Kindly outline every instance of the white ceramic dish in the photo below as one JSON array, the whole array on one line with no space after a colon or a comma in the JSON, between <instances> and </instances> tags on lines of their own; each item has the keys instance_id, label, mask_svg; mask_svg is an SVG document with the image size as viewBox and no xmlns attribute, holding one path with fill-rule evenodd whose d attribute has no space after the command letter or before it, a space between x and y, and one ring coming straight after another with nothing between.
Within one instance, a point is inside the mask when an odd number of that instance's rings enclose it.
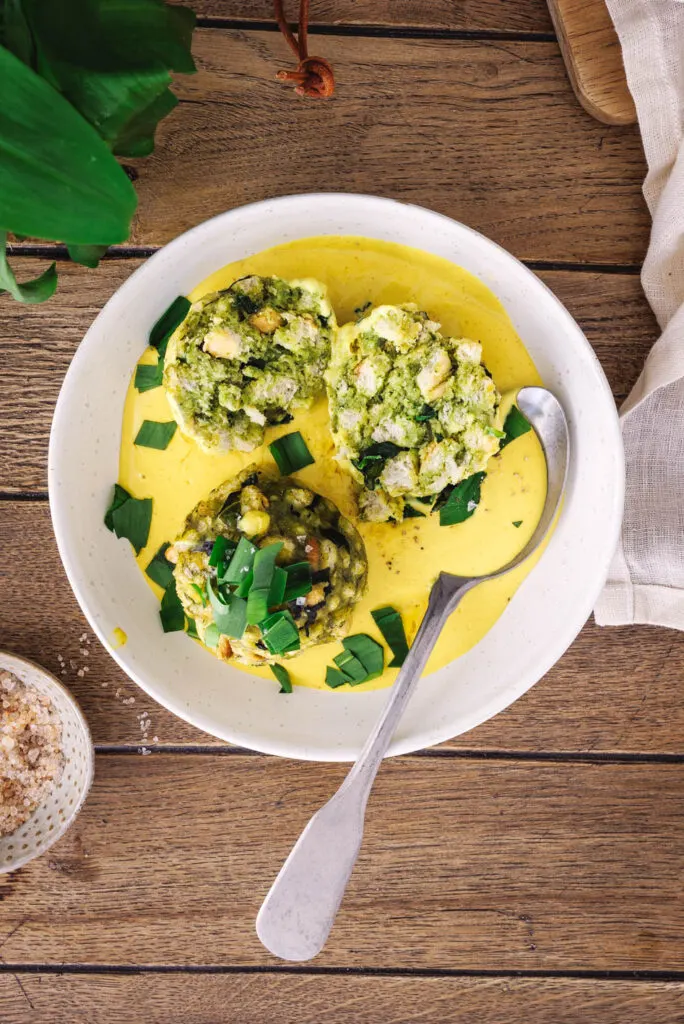
<instances>
[{"instance_id":1,"label":"white ceramic dish","mask_svg":"<svg viewBox=\"0 0 684 1024\"><path fill-rule=\"evenodd\" d=\"M173 241L139 268L109 301L84 338L65 378L54 417L49 450L49 491L55 533L68 577L89 622L117 662L144 690L177 715L222 739L269 753L313 760L347 760L356 757L385 699L385 693L331 693L298 688L288 699L278 694L276 687L219 663L181 633L163 634L158 627L156 598L144 582L128 546L104 529L103 517L117 473L123 401L133 367L145 347L149 328L170 303L222 265L279 243L313 235L362 235L414 246L451 260L477 276L499 296L546 384L563 402L571 428L572 458L566 499L560 522L543 557L486 638L462 658L421 681L398 731L390 753L403 753L431 745L468 730L503 710L537 681L565 651L585 621L602 586L617 539L623 506L624 472L620 431L613 398L593 350L568 312L536 276L496 244L463 225L421 208L374 197L343 194L315 194L280 198L233 210L202 224ZM115 650L114 631L117 626L127 634L127 643Z\"/></svg>"},{"instance_id":2,"label":"white ceramic dish","mask_svg":"<svg viewBox=\"0 0 684 1024\"><path fill-rule=\"evenodd\" d=\"M25 823L13 833L0 838L0 874L13 871L45 852L68 830L78 814L91 786L93 776L94 758L92 743L88 725L76 701L57 679L37 664L8 652L0 652L0 671L10 671L22 681L50 699L60 718L62 725L62 746L65 762L61 778Z\"/></svg>"}]
</instances>

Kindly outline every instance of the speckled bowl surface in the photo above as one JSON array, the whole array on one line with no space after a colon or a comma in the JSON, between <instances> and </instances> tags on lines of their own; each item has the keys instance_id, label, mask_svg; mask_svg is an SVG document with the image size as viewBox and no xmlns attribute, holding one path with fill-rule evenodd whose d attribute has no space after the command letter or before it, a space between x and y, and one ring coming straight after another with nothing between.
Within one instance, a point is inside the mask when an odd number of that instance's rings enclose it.
<instances>
[{"instance_id":1,"label":"speckled bowl surface","mask_svg":"<svg viewBox=\"0 0 684 1024\"><path fill-rule=\"evenodd\" d=\"M44 803L39 806L22 826L13 833L0 838L0 874L14 871L50 848L70 827L84 802L92 782L94 762L93 748L89 728L79 707L71 695L56 678L36 664L8 652L0 652L0 671L9 671L41 694L49 697L61 720L64 767L61 778L51 790Z\"/></svg>"},{"instance_id":2,"label":"speckled bowl surface","mask_svg":"<svg viewBox=\"0 0 684 1024\"><path fill-rule=\"evenodd\" d=\"M297 688L286 700L274 685L218 662L180 633L163 634L158 626L158 601L142 578L129 546L107 531L102 520L117 476L123 403L132 370L145 347L149 329L178 294L186 294L213 271L227 263L283 242L316 235L360 235L417 247L450 260L476 275L500 298L545 383L561 399L570 423L572 452L566 497L559 523L544 554L486 637L463 657L422 680L398 728L390 753L403 753L440 742L472 728L507 707L537 681L565 651L586 620L601 589L618 536L623 507L624 471L621 437L614 400L594 352L570 314L536 275L496 244L462 224L422 208L376 197L347 194L310 194L275 199L232 210L194 228L165 247L140 267L108 302L81 343L63 384L52 427L48 473L53 523L63 563L75 593L94 630L122 668L155 699L187 721L220 738L269 753L316 760L347 760L356 757L385 701L386 692L348 693ZM117 647L117 627L127 634L127 643Z\"/></svg>"}]
</instances>

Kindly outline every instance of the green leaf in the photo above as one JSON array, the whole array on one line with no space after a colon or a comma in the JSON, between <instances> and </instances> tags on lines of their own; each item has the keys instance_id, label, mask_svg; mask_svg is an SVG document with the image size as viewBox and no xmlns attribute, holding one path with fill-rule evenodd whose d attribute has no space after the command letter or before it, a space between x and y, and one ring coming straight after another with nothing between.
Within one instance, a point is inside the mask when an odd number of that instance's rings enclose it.
<instances>
[{"instance_id":1,"label":"green leaf","mask_svg":"<svg viewBox=\"0 0 684 1024\"><path fill-rule=\"evenodd\" d=\"M54 88L7 50L0 46L0 95L5 99L0 105L0 226L5 230L71 244L111 244L126 241L137 200L131 182L97 133Z\"/></svg>"},{"instance_id":2,"label":"green leaf","mask_svg":"<svg viewBox=\"0 0 684 1024\"><path fill-rule=\"evenodd\" d=\"M352 652L346 650L334 657L334 661L342 673L352 685L358 685L366 680L367 676L367 672L364 666Z\"/></svg>"},{"instance_id":3,"label":"green leaf","mask_svg":"<svg viewBox=\"0 0 684 1024\"><path fill-rule=\"evenodd\" d=\"M284 602L284 598L287 581L287 574L283 568L276 565L268 596L268 608L272 608L280 605Z\"/></svg>"},{"instance_id":4,"label":"green leaf","mask_svg":"<svg viewBox=\"0 0 684 1024\"><path fill-rule=\"evenodd\" d=\"M327 686L334 689L347 684L349 681L347 677L338 669L328 666L326 669L326 675L325 682Z\"/></svg>"},{"instance_id":5,"label":"green leaf","mask_svg":"<svg viewBox=\"0 0 684 1024\"><path fill-rule=\"evenodd\" d=\"M174 421L162 422L144 420L134 440L134 445L160 450L165 450L168 446L176 431L178 424Z\"/></svg>"},{"instance_id":6,"label":"green leaf","mask_svg":"<svg viewBox=\"0 0 684 1024\"><path fill-rule=\"evenodd\" d=\"M426 512L420 510L412 505L406 500L403 509L403 518L404 520L412 518L426 518Z\"/></svg>"},{"instance_id":7,"label":"green leaf","mask_svg":"<svg viewBox=\"0 0 684 1024\"><path fill-rule=\"evenodd\" d=\"M123 488L116 483L112 500L104 518L105 525L118 537L128 539L138 554L146 544L149 534L152 512L152 498L138 499L133 497Z\"/></svg>"},{"instance_id":8,"label":"green leaf","mask_svg":"<svg viewBox=\"0 0 684 1024\"><path fill-rule=\"evenodd\" d=\"M269 444L269 449L277 465L281 475L288 475L314 463L314 459L309 450L300 432L298 431L286 435Z\"/></svg>"},{"instance_id":9,"label":"green leaf","mask_svg":"<svg viewBox=\"0 0 684 1024\"><path fill-rule=\"evenodd\" d=\"M141 156L153 151L155 126L178 102L170 91L171 70L192 74L196 69L189 49L195 17L188 8L170 7L156 0L50 0L23 0L36 42L38 71L55 86L96 130L118 155Z\"/></svg>"},{"instance_id":10,"label":"green leaf","mask_svg":"<svg viewBox=\"0 0 684 1024\"><path fill-rule=\"evenodd\" d=\"M313 584L312 577L312 572L310 563L304 561L291 564L285 567L285 571L287 578L284 600L286 603L300 597L304 596L310 592Z\"/></svg>"},{"instance_id":11,"label":"green leaf","mask_svg":"<svg viewBox=\"0 0 684 1024\"><path fill-rule=\"evenodd\" d=\"M213 649L217 647L221 634L217 626L213 622L205 629L204 643L206 646Z\"/></svg>"},{"instance_id":12,"label":"green leaf","mask_svg":"<svg viewBox=\"0 0 684 1024\"><path fill-rule=\"evenodd\" d=\"M139 158L148 156L153 152L155 143L154 135L158 123L166 117L175 107L178 103L178 99L169 89L165 89L161 94L151 101L149 105L138 111L120 131L117 138L113 144L113 152L118 156L130 158Z\"/></svg>"},{"instance_id":13,"label":"green leaf","mask_svg":"<svg viewBox=\"0 0 684 1024\"><path fill-rule=\"evenodd\" d=\"M515 528L519 528L522 525L523 521L521 520L519 521L513 521L512 524Z\"/></svg>"},{"instance_id":14,"label":"green leaf","mask_svg":"<svg viewBox=\"0 0 684 1024\"><path fill-rule=\"evenodd\" d=\"M35 56L33 39L23 11L21 0L0 0L0 44L8 49L24 63L32 68Z\"/></svg>"},{"instance_id":15,"label":"green leaf","mask_svg":"<svg viewBox=\"0 0 684 1024\"><path fill-rule=\"evenodd\" d=\"M388 459L400 453L403 449L392 442L377 442L362 451L358 459L353 459L352 464L363 474L365 486L370 490L374 489Z\"/></svg>"},{"instance_id":16,"label":"green leaf","mask_svg":"<svg viewBox=\"0 0 684 1024\"><path fill-rule=\"evenodd\" d=\"M280 693L293 693L293 688L289 673L285 667L276 663L270 665L271 671L280 684Z\"/></svg>"},{"instance_id":17,"label":"green leaf","mask_svg":"<svg viewBox=\"0 0 684 1024\"><path fill-rule=\"evenodd\" d=\"M481 494L481 486L486 474L481 471L469 477L453 487L446 501L439 510L441 527L462 523L473 515L479 503Z\"/></svg>"},{"instance_id":18,"label":"green leaf","mask_svg":"<svg viewBox=\"0 0 684 1024\"><path fill-rule=\"evenodd\" d=\"M22 284L18 283L12 270L7 261L6 244L7 234L0 230L0 293L4 291L9 293L16 300L28 304L37 304L45 301L53 295L57 286L57 278L56 265L54 261L49 268L37 278Z\"/></svg>"},{"instance_id":19,"label":"green leaf","mask_svg":"<svg viewBox=\"0 0 684 1024\"><path fill-rule=\"evenodd\" d=\"M532 429L530 424L517 407L513 405L510 410L504 423L504 437L500 444L500 451L515 439L527 433Z\"/></svg>"},{"instance_id":20,"label":"green leaf","mask_svg":"<svg viewBox=\"0 0 684 1024\"><path fill-rule=\"evenodd\" d=\"M417 422L426 422L436 417L438 412L428 404L424 404L419 414L414 417Z\"/></svg>"},{"instance_id":21,"label":"green leaf","mask_svg":"<svg viewBox=\"0 0 684 1024\"><path fill-rule=\"evenodd\" d=\"M163 589L167 587L173 578L173 565L165 558L165 552L170 547L169 543L164 543L159 549L146 568L145 571L149 578Z\"/></svg>"},{"instance_id":22,"label":"green leaf","mask_svg":"<svg viewBox=\"0 0 684 1024\"><path fill-rule=\"evenodd\" d=\"M271 605L270 594L276 571L275 561L283 546L283 542L277 542L263 547L256 551L252 567L252 579L247 600L247 625L257 625L267 616L268 610ZM283 578L282 591L284 592L285 581ZM277 589L280 591L280 582Z\"/></svg>"},{"instance_id":23,"label":"green leaf","mask_svg":"<svg viewBox=\"0 0 684 1024\"><path fill-rule=\"evenodd\" d=\"M221 582L236 585L240 584L247 573L251 571L255 556L258 549L249 541L243 536L240 539L224 574L221 578Z\"/></svg>"},{"instance_id":24,"label":"green leaf","mask_svg":"<svg viewBox=\"0 0 684 1024\"><path fill-rule=\"evenodd\" d=\"M364 682L381 676L384 669L384 652L382 646L366 634L355 634L342 640L343 647L357 658L362 665L366 673Z\"/></svg>"},{"instance_id":25,"label":"green leaf","mask_svg":"<svg viewBox=\"0 0 684 1024\"><path fill-rule=\"evenodd\" d=\"M203 607L206 607L207 603L207 597L204 588L199 585L195 583L191 583L191 587L198 597Z\"/></svg>"},{"instance_id":26,"label":"green leaf","mask_svg":"<svg viewBox=\"0 0 684 1024\"><path fill-rule=\"evenodd\" d=\"M199 635L197 630L196 623L194 619L186 616L186 631L188 636L193 639L199 639Z\"/></svg>"},{"instance_id":27,"label":"green leaf","mask_svg":"<svg viewBox=\"0 0 684 1024\"><path fill-rule=\"evenodd\" d=\"M235 594L239 597L247 599L253 582L253 573L251 569L243 576L242 580L235 590ZM262 617L265 617L266 612L265 610Z\"/></svg>"},{"instance_id":28,"label":"green leaf","mask_svg":"<svg viewBox=\"0 0 684 1024\"><path fill-rule=\"evenodd\" d=\"M164 358L166 347L171 336L186 317L191 305L190 301L184 296L178 296L157 321L150 332L149 339L149 344L158 350L160 359Z\"/></svg>"},{"instance_id":29,"label":"green leaf","mask_svg":"<svg viewBox=\"0 0 684 1024\"><path fill-rule=\"evenodd\" d=\"M299 634L295 623L289 611L280 611L273 614L263 621L260 625L264 642L271 653L278 655L285 653L291 650L298 649L300 645Z\"/></svg>"},{"instance_id":30,"label":"green leaf","mask_svg":"<svg viewBox=\"0 0 684 1024\"><path fill-rule=\"evenodd\" d=\"M236 546L234 542L230 541L222 535L218 535L214 542L209 560L209 566L214 567L218 567L222 565L225 560L227 555L235 550Z\"/></svg>"},{"instance_id":31,"label":"green leaf","mask_svg":"<svg viewBox=\"0 0 684 1024\"><path fill-rule=\"evenodd\" d=\"M161 386L163 378L163 365L162 361L158 359L157 363L153 364L139 363L136 367L134 382L135 388L141 393Z\"/></svg>"},{"instance_id":32,"label":"green leaf","mask_svg":"<svg viewBox=\"0 0 684 1024\"><path fill-rule=\"evenodd\" d=\"M101 258L108 251L109 245L84 245L72 244L67 247L71 260L82 265L92 268L96 268Z\"/></svg>"},{"instance_id":33,"label":"green leaf","mask_svg":"<svg viewBox=\"0 0 684 1024\"><path fill-rule=\"evenodd\" d=\"M240 639L244 632L246 624L247 602L232 594L228 603L224 602L214 588L211 581L207 579L207 590L214 618L214 622L221 634Z\"/></svg>"},{"instance_id":34,"label":"green leaf","mask_svg":"<svg viewBox=\"0 0 684 1024\"><path fill-rule=\"evenodd\" d=\"M385 606L370 612L383 637L393 653L393 658L388 667L401 667L408 653L408 645L402 619L400 613L391 606Z\"/></svg>"},{"instance_id":35,"label":"green leaf","mask_svg":"<svg viewBox=\"0 0 684 1024\"><path fill-rule=\"evenodd\" d=\"M161 601L160 610L160 615L163 631L168 632L181 631L185 629L185 616L182 604L177 594L175 580L172 580L165 590Z\"/></svg>"}]
</instances>

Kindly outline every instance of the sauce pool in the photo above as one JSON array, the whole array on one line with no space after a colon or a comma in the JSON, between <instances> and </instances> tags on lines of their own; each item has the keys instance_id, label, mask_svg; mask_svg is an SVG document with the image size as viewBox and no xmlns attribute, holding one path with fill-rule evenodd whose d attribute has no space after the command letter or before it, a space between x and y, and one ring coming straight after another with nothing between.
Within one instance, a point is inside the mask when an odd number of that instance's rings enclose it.
<instances>
[{"instance_id":1,"label":"sauce pool","mask_svg":"<svg viewBox=\"0 0 684 1024\"><path fill-rule=\"evenodd\" d=\"M334 501L344 515L353 518L366 544L369 565L368 590L356 608L348 633L366 633L381 640L370 611L389 603L401 613L410 644L425 611L430 589L441 569L465 576L491 572L511 560L529 540L541 513L546 493L546 466L541 448L533 431L518 439L490 462L479 505L472 517L462 524L441 528L438 515L391 524L357 523L351 480L335 460L325 399L288 424L269 430L266 442L299 429L316 461L295 476L301 483ZM442 325L443 334L471 337L483 343L483 359L503 396L504 413L513 400L510 391L542 381L499 300L473 275L448 261L413 248L366 238L330 236L304 239L278 246L223 267L195 288L189 297L193 302L209 292L228 287L236 279L251 274L296 278L313 277L326 284L340 325L356 317L355 311L366 304L415 302ZM137 558L142 571L161 545L177 537L189 512L209 491L251 463L276 471L266 444L252 453L206 454L177 431L165 452L136 446L132 443L144 419L166 421L173 418L163 388L137 393L131 380L124 407L119 482L136 497L153 497L153 514L148 542ZM487 582L468 593L446 626L427 665L426 674L443 667L475 645L494 624L537 559L539 554L503 579ZM325 690L325 669L342 647L334 641L284 661L294 683ZM392 685L398 670L386 669L382 677L354 689L375 689ZM238 669L276 682L270 670L232 664ZM157 354L149 348L142 362L154 362ZM145 580L161 598L161 590L145 576Z\"/></svg>"}]
</instances>

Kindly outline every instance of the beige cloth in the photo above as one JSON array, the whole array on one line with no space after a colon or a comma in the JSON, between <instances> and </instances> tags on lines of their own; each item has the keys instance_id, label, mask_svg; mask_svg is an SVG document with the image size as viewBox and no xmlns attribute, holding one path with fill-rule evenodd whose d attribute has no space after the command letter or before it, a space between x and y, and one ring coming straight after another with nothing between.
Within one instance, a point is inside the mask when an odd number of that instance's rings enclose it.
<instances>
[{"instance_id":1,"label":"beige cloth","mask_svg":"<svg viewBox=\"0 0 684 1024\"><path fill-rule=\"evenodd\" d=\"M606 0L620 39L628 82L636 107L649 170L642 189L653 220L651 239L642 273L642 285L663 333L649 354L641 375L621 411L627 470L625 514L621 538L606 585L595 607L595 620L601 625L642 622L684 629L684 0Z\"/></svg>"}]
</instances>

